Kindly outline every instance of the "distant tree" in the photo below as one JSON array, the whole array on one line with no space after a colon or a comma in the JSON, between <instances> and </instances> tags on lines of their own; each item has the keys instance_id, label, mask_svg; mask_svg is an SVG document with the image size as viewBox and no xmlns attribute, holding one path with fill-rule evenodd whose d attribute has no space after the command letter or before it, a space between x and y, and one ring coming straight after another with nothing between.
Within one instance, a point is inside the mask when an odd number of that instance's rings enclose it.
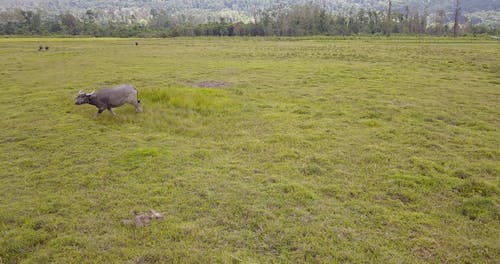
<instances>
[{"instance_id":1,"label":"distant tree","mask_svg":"<svg viewBox=\"0 0 500 264\"><path fill-rule=\"evenodd\" d=\"M421 34L425 34L426 32L428 23L427 22L428 15L427 11L424 11L424 14L420 17L419 21L420 21L419 25L419 29L418 33Z\"/></svg>"},{"instance_id":2,"label":"distant tree","mask_svg":"<svg viewBox=\"0 0 500 264\"><path fill-rule=\"evenodd\" d=\"M435 34L442 35L443 33L447 33L447 29L446 25L447 21L446 13L445 11L441 9L442 10L438 10L436 14L435 23L432 34L433 33Z\"/></svg>"},{"instance_id":3,"label":"distant tree","mask_svg":"<svg viewBox=\"0 0 500 264\"><path fill-rule=\"evenodd\" d=\"M63 14L61 18L61 22L64 30L67 34L74 35L78 35L81 31L80 27L80 23L76 17L70 13L68 12L67 12Z\"/></svg>"},{"instance_id":4,"label":"distant tree","mask_svg":"<svg viewBox=\"0 0 500 264\"><path fill-rule=\"evenodd\" d=\"M387 20L386 31L386 35L389 36L391 35L392 25L392 1L390 0L388 0L388 5Z\"/></svg>"},{"instance_id":5,"label":"distant tree","mask_svg":"<svg viewBox=\"0 0 500 264\"><path fill-rule=\"evenodd\" d=\"M13 21L9 21L5 24L4 29L4 34L8 35L12 35L16 34L16 27L17 29L16 23L12 22Z\"/></svg>"},{"instance_id":6,"label":"distant tree","mask_svg":"<svg viewBox=\"0 0 500 264\"><path fill-rule=\"evenodd\" d=\"M402 26L403 28L402 32L406 34L410 33L410 28L411 26L409 18L410 18L410 9L408 5L406 5L404 11L402 22Z\"/></svg>"},{"instance_id":7,"label":"distant tree","mask_svg":"<svg viewBox=\"0 0 500 264\"><path fill-rule=\"evenodd\" d=\"M473 26L471 21L468 17L464 17L464 21L463 26L464 24L463 31L466 34L472 33L472 30Z\"/></svg>"},{"instance_id":8,"label":"distant tree","mask_svg":"<svg viewBox=\"0 0 500 264\"><path fill-rule=\"evenodd\" d=\"M17 9L13 9L15 10L12 10L0 12L0 33L4 34L5 35L10 35L19 34L23 30L23 26L24 18L21 14L21 10Z\"/></svg>"},{"instance_id":9,"label":"distant tree","mask_svg":"<svg viewBox=\"0 0 500 264\"><path fill-rule=\"evenodd\" d=\"M161 10L151 9L150 13L152 17L151 21L149 23L149 28L156 31L161 31L167 29L171 27L173 23L171 22L169 17L166 12L167 11Z\"/></svg>"},{"instance_id":10,"label":"distant tree","mask_svg":"<svg viewBox=\"0 0 500 264\"><path fill-rule=\"evenodd\" d=\"M89 9L85 13L85 22L88 23L94 23L95 21L96 16L93 11Z\"/></svg>"},{"instance_id":11,"label":"distant tree","mask_svg":"<svg viewBox=\"0 0 500 264\"><path fill-rule=\"evenodd\" d=\"M94 36L98 36L99 34L99 30L97 24L95 23L96 19L96 14L90 9L85 12L83 24L83 30L84 34L86 34Z\"/></svg>"},{"instance_id":12,"label":"distant tree","mask_svg":"<svg viewBox=\"0 0 500 264\"><path fill-rule=\"evenodd\" d=\"M58 33L62 31L62 28L60 22L58 20L54 19L55 20L48 20L50 21L46 22L46 26L48 30L49 33L52 34Z\"/></svg>"},{"instance_id":13,"label":"distant tree","mask_svg":"<svg viewBox=\"0 0 500 264\"><path fill-rule=\"evenodd\" d=\"M347 24L349 32L353 34L358 34L360 30L360 26L361 27L357 19L357 15L354 14L354 10L350 9L348 14L347 17Z\"/></svg>"},{"instance_id":14,"label":"distant tree","mask_svg":"<svg viewBox=\"0 0 500 264\"><path fill-rule=\"evenodd\" d=\"M368 22L367 29L368 29L366 33L369 34L378 34L383 32L383 19L380 18L380 13L374 10L370 10L369 12L368 10Z\"/></svg>"},{"instance_id":15,"label":"distant tree","mask_svg":"<svg viewBox=\"0 0 500 264\"><path fill-rule=\"evenodd\" d=\"M38 12L28 11L21 11L21 15L22 15L25 21L24 22L24 27L25 33L32 34L37 34L41 33L41 18L39 13Z\"/></svg>"},{"instance_id":16,"label":"distant tree","mask_svg":"<svg viewBox=\"0 0 500 264\"><path fill-rule=\"evenodd\" d=\"M454 21L453 32L453 36L457 38L459 26L459 17L461 9L461 5L460 0L456 0L455 3Z\"/></svg>"},{"instance_id":17,"label":"distant tree","mask_svg":"<svg viewBox=\"0 0 500 264\"><path fill-rule=\"evenodd\" d=\"M335 17L333 24L333 33L336 35L340 35L344 36L346 35L350 35L350 32L348 26L348 21L345 16L339 15Z\"/></svg>"},{"instance_id":18,"label":"distant tree","mask_svg":"<svg viewBox=\"0 0 500 264\"><path fill-rule=\"evenodd\" d=\"M322 7L319 11L318 18L318 30L321 34L325 34L329 32L329 23L328 15L325 9L323 8ZM359 28L356 29L359 31Z\"/></svg>"},{"instance_id":19,"label":"distant tree","mask_svg":"<svg viewBox=\"0 0 500 264\"><path fill-rule=\"evenodd\" d=\"M356 15L356 22L358 25L358 33L362 33L367 34L368 30L368 27L367 27L369 20L366 15L366 13L365 9L359 9Z\"/></svg>"},{"instance_id":20,"label":"distant tree","mask_svg":"<svg viewBox=\"0 0 500 264\"><path fill-rule=\"evenodd\" d=\"M270 11L266 12L262 12L261 17L259 21L260 24L262 24L265 36L266 35L272 35L274 34L273 27L273 22L271 16Z\"/></svg>"}]
</instances>

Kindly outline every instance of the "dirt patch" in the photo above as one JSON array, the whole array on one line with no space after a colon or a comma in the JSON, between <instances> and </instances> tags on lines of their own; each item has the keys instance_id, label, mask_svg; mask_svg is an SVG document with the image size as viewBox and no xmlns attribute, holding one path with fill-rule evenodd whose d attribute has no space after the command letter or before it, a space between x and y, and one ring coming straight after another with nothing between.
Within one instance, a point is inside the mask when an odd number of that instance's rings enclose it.
<instances>
[{"instance_id":1,"label":"dirt patch","mask_svg":"<svg viewBox=\"0 0 500 264\"><path fill-rule=\"evenodd\" d=\"M201 88L221 88L230 86L230 84L229 82L219 81L215 81L211 80L213 81L202 81L194 83L193 82L193 86Z\"/></svg>"},{"instance_id":2,"label":"dirt patch","mask_svg":"<svg viewBox=\"0 0 500 264\"><path fill-rule=\"evenodd\" d=\"M162 213L156 211L150 208L149 213L140 214L136 212L133 212L135 216L131 219L124 219L123 218L122 223L128 225L134 225L137 227L142 227L146 226L150 224L151 220L160 220L164 219L165 215L166 214Z\"/></svg>"}]
</instances>

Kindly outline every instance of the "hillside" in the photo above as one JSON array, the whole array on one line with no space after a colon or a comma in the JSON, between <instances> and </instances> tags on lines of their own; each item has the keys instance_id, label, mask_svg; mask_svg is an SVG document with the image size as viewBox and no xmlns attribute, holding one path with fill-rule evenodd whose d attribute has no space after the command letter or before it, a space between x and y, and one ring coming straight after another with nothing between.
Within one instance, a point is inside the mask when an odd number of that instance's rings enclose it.
<instances>
[{"instance_id":1,"label":"hillside","mask_svg":"<svg viewBox=\"0 0 500 264\"><path fill-rule=\"evenodd\" d=\"M201 9L214 11L225 9L230 9L245 12L250 12L255 9L265 9L273 6L282 5L293 5L311 3L327 6L333 10L337 10L348 9L352 7L369 9L371 8L378 9L385 8L387 4L387 0L335 0L331 1L321 0L279 0L275 1L265 0L181 0L110 0L106 1L92 0L30 0L26 1L10 0L3 0L0 4L1 8L38 8L47 9L52 11L88 9L93 9L97 8L102 9L129 8L133 7L140 8L160 8L175 11L179 11L193 9ZM401 8L407 5L423 9L425 8L430 10L439 9L448 9L452 7L455 1L427 0L393 0L393 6ZM495 0L462 0L463 9L467 12L471 12L491 10L500 10L500 2Z\"/></svg>"},{"instance_id":2,"label":"hillside","mask_svg":"<svg viewBox=\"0 0 500 264\"><path fill-rule=\"evenodd\" d=\"M310 3L321 5L333 12L345 12L349 10L362 8L382 10L386 8L388 1L376 0L335 0L331 1L321 0L280 0L276 1L264 0L214 0L210 1L198 0L111 0L107 1L89 0L32 0L28 1L4 0L0 3L0 10L16 8L27 9L38 9L54 14L69 10L76 13L82 13L88 10L97 10L107 13L123 12L147 19L144 14L148 14L152 10L163 10L172 14L182 14L209 19L221 16L231 18L235 20L249 20L259 11L278 6L289 6ZM462 0L463 13L476 19L476 23L489 21L498 22L500 11L500 1L490 0ZM444 10L451 14L454 1L426 0L393 0L394 10L402 10L407 6L423 12L433 13L439 10ZM489 18L483 21L486 14Z\"/></svg>"}]
</instances>

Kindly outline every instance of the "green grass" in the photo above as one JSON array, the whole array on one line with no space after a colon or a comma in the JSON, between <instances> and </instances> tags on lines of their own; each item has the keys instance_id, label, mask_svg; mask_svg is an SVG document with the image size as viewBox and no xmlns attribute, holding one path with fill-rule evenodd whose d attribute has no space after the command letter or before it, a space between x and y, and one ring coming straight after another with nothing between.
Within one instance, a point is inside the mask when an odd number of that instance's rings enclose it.
<instances>
[{"instance_id":1,"label":"green grass","mask_svg":"<svg viewBox=\"0 0 500 264\"><path fill-rule=\"evenodd\" d=\"M489 40L430 38L204 38L144 39L137 48L130 39L8 39L0 39L0 263L270 263L498 263L500 256L500 44ZM133 106L118 107L116 118L107 112L95 119L95 106L75 106L73 99L81 88L86 91L123 82L137 85L145 113L135 114ZM166 218L142 228L121 224L121 220L151 208L166 214ZM198 88L194 84L207 81L226 82L222 88ZM49 52L36 52L40 42L51 47Z\"/></svg>"}]
</instances>

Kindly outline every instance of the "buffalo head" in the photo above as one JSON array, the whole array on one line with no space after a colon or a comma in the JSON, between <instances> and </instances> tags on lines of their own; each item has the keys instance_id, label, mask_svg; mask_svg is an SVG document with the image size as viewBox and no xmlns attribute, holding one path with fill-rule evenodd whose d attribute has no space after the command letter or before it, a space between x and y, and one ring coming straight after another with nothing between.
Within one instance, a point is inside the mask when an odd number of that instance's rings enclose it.
<instances>
[{"instance_id":1,"label":"buffalo head","mask_svg":"<svg viewBox=\"0 0 500 264\"><path fill-rule=\"evenodd\" d=\"M77 105L86 104L90 102L90 98L91 96L94 92L87 94L83 92L80 90L77 96L76 98L75 96L75 104Z\"/></svg>"}]
</instances>

